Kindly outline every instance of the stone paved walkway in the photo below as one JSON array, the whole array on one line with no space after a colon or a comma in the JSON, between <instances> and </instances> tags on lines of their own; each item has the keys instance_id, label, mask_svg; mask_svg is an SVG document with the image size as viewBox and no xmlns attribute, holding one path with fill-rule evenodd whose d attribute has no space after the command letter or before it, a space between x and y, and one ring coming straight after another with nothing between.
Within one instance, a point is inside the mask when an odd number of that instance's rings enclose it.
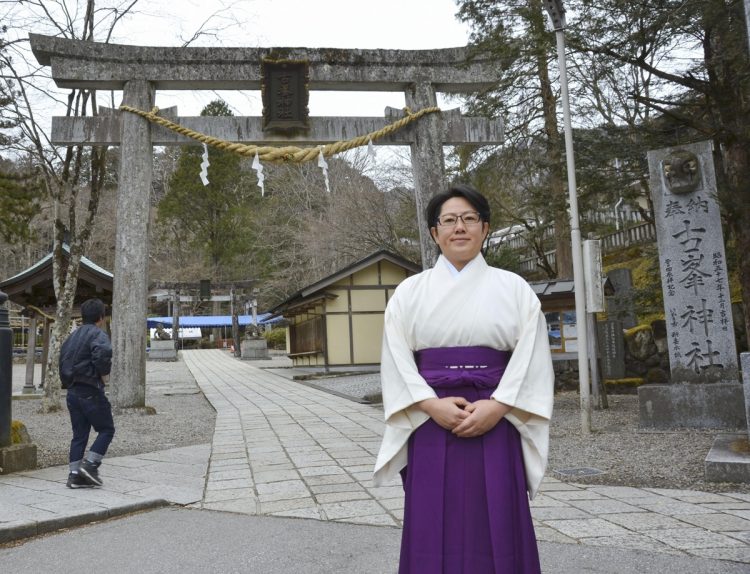
<instances>
[{"instance_id":1,"label":"stone paved walkway","mask_svg":"<svg viewBox=\"0 0 750 574\"><path fill-rule=\"evenodd\" d=\"M290 516L359 524L399 526L402 518L403 492L399 482L376 489L370 478L383 427L382 410L312 388L259 368L261 364L236 360L223 351L182 351L183 359L218 415L212 444L181 448L133 456L108 458L104 488L73 490L64 487L65 466L0 476L0 543L168 503L254 515ZM741 493L716 494L693 491L583 485L547 478L531 508L539 541L639 549L670 554L718 559L750 564L750 495Z\"/></svg>"},{"instance_id":2,"label":"stone paved walkway","mask_svg":"<svg viewBox=\"0 0 750 574\"><path fill-rule=\"evenodd\" d=\"M233 360L220 351L183 352L183 357L205 395L217 411L217 417L203 508L282 516L290 516L396 526L401 518L403 491L399 484L377 488L372 485L371 474L383 424L380 410L320 391L261 370L248 363Z\"/></svg>"},{"instance_id":3,"label":"stone paved walkway","mask_svg":"<svg viewBox=\"0 0 750 574\"><path fill-rule=\"evenodd\" d=\"M370 478L383 427L382 410L318 391L257 368L251 363L234 360L220 351L183 352L183 357L205 394L218 412L204 499L195 506L228 511L380 525L400 525L403 514L403 492L399 482L380 488L374 487ZM729 560L750 563L750 495L739 493L722 495L692 491L579 485L546 478L539 495L531 504L538 539L544 541L613 546Z\"/></svg>"}]
</instances>

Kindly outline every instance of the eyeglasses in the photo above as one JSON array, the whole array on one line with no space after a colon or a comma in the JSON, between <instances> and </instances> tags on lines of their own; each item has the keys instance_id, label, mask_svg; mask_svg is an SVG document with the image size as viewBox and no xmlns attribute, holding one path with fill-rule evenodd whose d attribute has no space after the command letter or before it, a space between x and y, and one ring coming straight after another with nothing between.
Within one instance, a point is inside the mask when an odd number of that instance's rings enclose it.
<instances>
[{"instance_id":1,"label":"eyeglasses","mask_svg":"<svg viewBox=\"0 0 750 574\"><path fill-rule=\"evenodd\" d=\"M480 214L474 211L469 211L461 214L447 213L438 217L437 221L438 225L445 227L455 227L460 219L465 226L473 226L479 224L482 220Z\"/></svg>"}]
</instances>

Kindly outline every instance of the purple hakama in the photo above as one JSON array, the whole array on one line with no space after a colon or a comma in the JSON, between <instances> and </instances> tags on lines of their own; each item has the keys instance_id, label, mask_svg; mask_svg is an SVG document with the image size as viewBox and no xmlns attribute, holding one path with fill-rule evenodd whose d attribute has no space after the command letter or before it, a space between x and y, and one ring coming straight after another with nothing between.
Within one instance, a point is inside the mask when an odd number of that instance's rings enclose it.
<instances>
[{"instance_id":1,"label":"purple hakama","mask_svg":"<svg viewBox=\"0 0 750 574\"><path fill-rule=\"evenodd\" d=\"M420 426L409 438L407 467L402 471L405 493L405 508L399 574L528 574L540 572L539 556L529 507L520 436L515 427L503 418L491 431L477 438L459 438L430 419ZM427 348L414 354L420 373L440 398L451 396L463 397L470 402L491 397L508 363L511 353L484 347Z\"/></svg>"}]
</instances>

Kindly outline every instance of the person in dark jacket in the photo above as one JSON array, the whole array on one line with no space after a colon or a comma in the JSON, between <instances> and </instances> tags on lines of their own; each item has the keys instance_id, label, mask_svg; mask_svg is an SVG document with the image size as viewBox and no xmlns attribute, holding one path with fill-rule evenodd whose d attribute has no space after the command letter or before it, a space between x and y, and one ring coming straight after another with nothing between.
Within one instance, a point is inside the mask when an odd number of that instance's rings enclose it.
<instances>
[{"instance_id":1,"label":"person in dark jacket","mask_svg":"<svg viewBox=\"0 0 750 574\"><path fill-rule=\"evenodd\" d=\"M101 328L105 320L106 308L100 299L90 299L81 304L81 311L83 324L66 339L61 348L60 364L72 357L73 371L72 381L67 393L67 407L69 411L73 434L69 457L69 474L67 484L68 488L78 488L101 486L103 482L99 475L98 469L114 436L115 430L111 406L104 392L105 384L111 370L112 350L109 338ZM86 448L92 426L98 434L87 453Z\"/></svg>"}]
</instances>

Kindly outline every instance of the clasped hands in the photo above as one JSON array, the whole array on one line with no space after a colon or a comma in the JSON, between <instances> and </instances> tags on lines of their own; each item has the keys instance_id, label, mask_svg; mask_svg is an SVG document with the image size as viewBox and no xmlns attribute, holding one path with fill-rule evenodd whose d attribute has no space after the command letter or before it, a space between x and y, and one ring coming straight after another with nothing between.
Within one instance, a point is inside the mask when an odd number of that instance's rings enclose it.
<instances>
[{"instance_id":1,"label":"clasped hands","mask_svg":"<svg viewBox=\"0 0 750 574\"><path fill-rule=\"evenodd\" d=\"M471 403L462 397L429 398L417 403L418 407L431 417L441 427L452 432L456 437L469 438L481 436L496 426L503 416L511 410L510 406L492 399L480 400Z\"/></svg>"}]
</instances>

